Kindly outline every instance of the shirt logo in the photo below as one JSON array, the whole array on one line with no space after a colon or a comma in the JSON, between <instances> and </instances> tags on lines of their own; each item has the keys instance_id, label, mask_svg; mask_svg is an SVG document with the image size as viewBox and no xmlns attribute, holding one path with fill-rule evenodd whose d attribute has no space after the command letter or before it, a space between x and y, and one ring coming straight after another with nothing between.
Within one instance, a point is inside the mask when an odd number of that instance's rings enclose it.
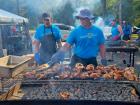
<instances>
[{"instance_id":1,"label":"shirt logo","mask_svg":"<svg viewBox=\"0 0 140 105\"><path fill-rule=\"evenodd\" d=\"M93 33L88 33L87 36L89 39L93 38L94 34L93 36Z\"/></svg>"},{"instance_id":2,"label":"shirt logo","mask_svg":"<svg viewBox=\"0 0 140 105\"><path fill-rule=\"evenodd\" d=\"M86 33L88 34L80 37L81 38L86 38L90 39L96 36L97 35L95 35L92 33Z\"/></svg>"}]
</instances>

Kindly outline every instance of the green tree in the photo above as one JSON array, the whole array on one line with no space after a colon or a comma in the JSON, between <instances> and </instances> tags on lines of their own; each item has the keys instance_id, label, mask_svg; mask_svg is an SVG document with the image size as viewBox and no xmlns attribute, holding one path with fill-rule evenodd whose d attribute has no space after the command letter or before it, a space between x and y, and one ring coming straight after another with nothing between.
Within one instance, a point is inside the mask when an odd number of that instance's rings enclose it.
<instances>
[{"instance_id":1,"label":"green tree","mask_svg":"<svg viewBox=\"0 0 140 105\"><path fill-rule=\"evenodd\" d=\"M74 9L73 10L71 2L67 2L63 7L56 12L56 14L54 14L54 18L58 21L57 22L71 25L74 25L74 21L73 17Z\"/></svg>"},{"instance_id":2,"label":"green tree","mask_svg":"<svg viewBox=\"0 0 140 105\"><path fill-rule=\"evenodd\" d=\"M2 9L13 13L17 14L17 8L15 7L16 3L16 0L0 0L0 9Z\"/></svg>"},{"instance_id":3,"label":"green tree","mask_svg":"<svg viewBox=\"0 0 140 105\"><path fill-rule=\"evenodd\" d=\"M140 0L133 0L133 24L140 27Z\"/></svg>"}]
</instances>

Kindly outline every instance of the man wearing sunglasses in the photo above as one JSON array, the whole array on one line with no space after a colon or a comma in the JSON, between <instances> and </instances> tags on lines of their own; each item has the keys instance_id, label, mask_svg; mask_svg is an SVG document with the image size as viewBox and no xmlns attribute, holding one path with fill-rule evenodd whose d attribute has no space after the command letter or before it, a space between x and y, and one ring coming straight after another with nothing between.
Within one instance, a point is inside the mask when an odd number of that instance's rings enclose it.
<instances>
[{"instance_id":1,"label":"man wearing sunglasses","mask_svg":"<svg viewBox=\"0 0 140 105\"><path fill-rule=\"evenodd\" d=\"M40 65L48 62L54 53L56 53L57 49L57 48L61 47L61 36L60 31L58 27L54 25L52 25L52 20L51 16L47 13L44 13L42 16L43 22L44 23L40 25L37 29L34 36L35 41L34 42L35 52L34 50L35 54L34 57L37 63Z\"/></svg>"},{"instance_id":2,"label":"man wearing sunglasses","mask_svg":"<svg viewBox=\"0 0 140 105\"><path fill-rule=\"evenodd\" d=\"M99 64L97 64L97 60L96 58L98 54L99 51L100 53L101 58L101 62L103 65L107 65L107 62L105 54L105 47L104 42L105 44L105 39L103 33L100 29L95 26L93 26L91 20L94 18L89 10L90 9L81 9L77 15L76 14L76 19L79 19L81 24L81 25L76 28L72 31L67 39L66 43L58 52L53 55L52 60L63 60L64 55L67 50L68 52L68 48L69 49L74 45L73 55L71 61L71 66L74 67L76 63L81 63L85 66L89 64L93 64L95 67Z\"/></svg>"}]
</instances>

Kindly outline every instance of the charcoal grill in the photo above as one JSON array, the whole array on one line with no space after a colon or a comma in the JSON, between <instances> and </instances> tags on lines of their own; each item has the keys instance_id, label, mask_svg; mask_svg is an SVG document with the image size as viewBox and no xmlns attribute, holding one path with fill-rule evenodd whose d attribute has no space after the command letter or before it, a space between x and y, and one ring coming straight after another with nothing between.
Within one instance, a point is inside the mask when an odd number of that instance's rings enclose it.
<instances>
[{"instance_id":1,"label":"charcoal grill","mask_svg":"<svg viewBox=\"0 0 140 105\"><path fill-rule=\"evenodd\" d=\"M69 78L65 79L60 79L55 77L55 76L51 75L52 77L53 78L38 79L40 80L34 79L24 79L22 82L21 88L24 93L22 100L18 101L6 101L4 102L6 103L2 102L6 105L5 103L10 104L18 105L27 104L27 103L31 105L47 105L45 104L54 105L62 105L64 104L69 105L73 104L71 105L129 105L133 104L138 105L140 102L140 98L139 100L140 95L139 92L140 86L140 82L136 81L130 81L122 80L118 81L112 80L105 80L101 78L97 79L90 79L92 78L82 79L78 78L72 79ZM64 98L60 96L62 92L68 93L69 95L69 97L68 97L64 99ZM134 97L131 93L131 90L134 89L135 89L137 94Z\"/></svg>"},{"instance_id":2,"label":"charcoal grill","mask_svg":"<svg viewBox=\"0 0 140 105\"><path fill-rule=\"evenodd\" d=\"M122 102L120 101L129 102L140 102L139 95L140 95L139 93L138 86L139 82L121 81L114 81L110 80L106 81L96 80L92 81L94 80L33 80L29 81L24 81L22 85L22 89L25 93L25 95L23 98L23 100L63 100L59 95L60 92L67 92L71 95L70 96L67 100L79 100L84 101L82 100L103 101L117 101ZM138 96L133 97L131 94L131 89L136 89L137 95ZM35 94L39 94L37 93L41 93L40 96L35 96ZM31 96L32 94L33 96L33 97ZM32 93L29 93L30 92Z\"/></svg>"},{"instance_id":3,"label":"charcoal grill","mask_svg":"<svg viewBox=\"0 0 140 105\"><path fill-rule=\"evenodd\" d=\"M45 104L54 105L72 105L70 104L75 105L131 105L131 104L135 105L139 105L140 102L139 95L138 93L136 97L128 97L126 96L131 96L130 89L136 88L136 91L140 91L135 87L139 87L140 85L140 83L135 81L125 81L105 80L56 80L53 78L49 79L51 80L24 80L23 79L21 88L25 95L24 95L22 100L16 101L2 101L1 100L0 105L21 105L25 104L36 105L47 105ZM68 99L64 99L60 98L58 94L61 92L68 92L70 93L70 97ZM37 96L37 94L31 98L30 95L35 95L31 93L34 92L40 93L40 96ZM90 96L91 91L93 96L95 95L95 97ZM108 92L110 91L109 95L105 93L109 93ZM115 92L116 93L111 93L111 92ZM112 95L116 95L115 97ZM121 95L126 94L123 96ZM49 93L50 95L50 96L48 95ZM45 96L45 97L43 96L44 94ZM128 91L126 90L129 89Z\"/></svg>"},{"instance_id":4,"label":"charcoal grill","mask_svg":"<svg viewBox=\"0 0 140 105\"><path fill-rule=\"evenodd\" d=\"M93 78L80 79L82 78L64 78L66 79L57 78L57 75L52 75L48 78L40 79L25 79L23 80L21 88L25 94L23 97L23 100L68 100L77 100L81 101L85 100L100 101L107 101L132 102L140 102L140 82L138 81L119 80L109 79L109 80L101 78L91 79ZM70 94L68 95L70 96L66 99L63 99L63 97L60 97L60 93L63 92ZM136 93L134 97L131 93L132 88L134 90L136 90Z\"/></svg>"}]
</instances>

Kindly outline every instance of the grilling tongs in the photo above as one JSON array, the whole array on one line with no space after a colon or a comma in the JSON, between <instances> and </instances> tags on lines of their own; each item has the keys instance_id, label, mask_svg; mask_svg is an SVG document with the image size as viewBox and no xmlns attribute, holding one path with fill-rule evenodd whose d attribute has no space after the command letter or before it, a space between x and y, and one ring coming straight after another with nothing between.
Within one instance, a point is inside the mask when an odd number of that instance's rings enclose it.
<instances>
[{"instance_id":1,"label":"grilling tongs","mask_svg":"<svg viewBox=\"0 0 140 105\"><path fill-rule=\"evenodd\" d=\"M50 61L38 67L36 71L38 72L42 72L53 66L55 63L54 61L50 60Z\"/></svg>"}]
</instances>

